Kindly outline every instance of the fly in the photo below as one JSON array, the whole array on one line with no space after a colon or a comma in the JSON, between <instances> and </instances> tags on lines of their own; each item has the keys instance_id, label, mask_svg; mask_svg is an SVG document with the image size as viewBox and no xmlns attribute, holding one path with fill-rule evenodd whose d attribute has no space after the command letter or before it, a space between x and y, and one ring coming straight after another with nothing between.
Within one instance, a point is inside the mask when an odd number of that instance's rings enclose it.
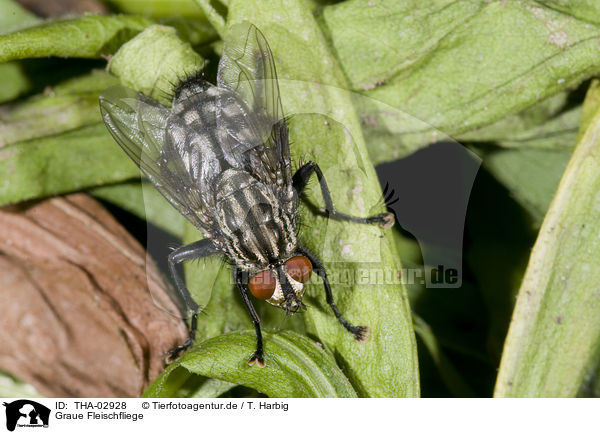
<instances>
[{"instance_id":1,"label":"fly","mask_svg":"<svg viewBox=\"0 0 600 434\"><path fill-rule=\"evenodd\" d=\"M169 268L178 290L192 314L188 341L171 352L176 355L190 347L195 336L199 306L192 298L176 268L180 262L215 255L224 255L232 262L235 281L256 330L256 350L247 363L264 367L263 349L260 320L247 293L282 308L289 314L305 309L302 299L304 285L314 271L323 281L327 301L338 321L359 341L366 338L368 327L353 325L344 318L335 304L325 269L317 257L301 245L297 237L299 197L313 173L318 177L327 215L341 220L390 227L394 221L393 214L385 213L366 218L350 216L335 210L324 175L316 163L308 162L292 175L287 124L283 114L273 56L264 36L253 24L243 23L232 27L219 63L216 86L196 77L186 79L175 90L171 109L135 91L119 86L108 89L99 99L104 122L115 140L165 198L205 236L202 240L175 249L168 257Z\"/></svg>"}]
</instances>

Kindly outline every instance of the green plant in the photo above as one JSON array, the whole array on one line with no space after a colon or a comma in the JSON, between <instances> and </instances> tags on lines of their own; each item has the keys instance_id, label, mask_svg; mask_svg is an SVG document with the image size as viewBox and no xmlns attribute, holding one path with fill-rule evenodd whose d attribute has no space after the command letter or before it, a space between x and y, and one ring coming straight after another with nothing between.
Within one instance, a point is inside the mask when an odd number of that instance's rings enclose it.
<instances>
[{"instance_id":1,"label":"green plant","mask_svg":"<svg viewBox=\"0 0 600 434\"><path fill-rule=\"evenodd\" d=\"M403 284L334 286L334 292L346 314L372 327L371 341L358 345L337 325L326 304L320 282L310 286L305 297L308 311L283 323L283 330L266 334L267 367L263 370L244 365L253 348L249 319L232 288L228 269L216 261L185 265L186 283L207 314L200 319L197 344L171 366L146 390L146 396L219 396L240 383L270 396L376 396L407 397L423 395L490 396L501 356L496 396L572 396L596 394L600 332L598 311L599 205L597 86L585 81L599 72L600 11L572 1L568 6L552 1L346 1L327 5L317 1L229 1L217 10L210 1L182 1L169 8L164 0L146 1L147 9L136 10L140 2L110 1L113 8L129 14L39 21L9 0L0 1L0 27L0 102L9 103L0 116L0 205L84 190L151 223L188 244L200 235L155 192L142 189L137 169L111 139L101 121L97 103L99 92L119 82L167 104L173 83L208 62L208 71L215 62L228 25L249 20L262 30L272 47L281 79L308 84L305 89L337 122L316 113L295 114L289 122L294 159L315 159L325 170L335 201L345 204L344 212L366 215L382 196L373 166L409 155L448 135L456 138L482 157L485 174L480 176L468 216L465 264L469 271L461 289L434 294L420 286L405 288ZM401 270L401 261L421 261L417 243L400 233L327 220L303 207L304 243L325 250L333 274L339 268L361 271L341 253L340 245L348 246L357 259L377 256L386 268ZM283 106L290 113L303 113L308 95L282 84ZM366 121L377 115L379 102L408 115L398 124L376 126ZM265 306L261 315L268 330L281 328L282 312ZM516 292L520 293L507 342L503 343ZM318 206L321 194L314 188L307 201ZM356 94L366 103L356 104Z\"/></svg>"}]
</instances>

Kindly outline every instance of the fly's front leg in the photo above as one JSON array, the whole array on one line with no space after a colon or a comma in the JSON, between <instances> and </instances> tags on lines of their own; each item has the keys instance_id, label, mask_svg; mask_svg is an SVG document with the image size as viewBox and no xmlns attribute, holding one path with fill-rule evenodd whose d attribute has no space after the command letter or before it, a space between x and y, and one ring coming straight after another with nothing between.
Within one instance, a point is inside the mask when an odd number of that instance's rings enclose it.
<instances>
[{"instance_id":1,"label":"fly's front leg","mask_svg":"<svg viewBox=\"0 0 600 434\"><path fill-rule=\"evenodd\" d=\"M375 223L384 228L388 228L394 225L394 217L392 213L388 212L365 218L351 216L340 212L335 209L325 178L321 170L317 164L313 162L308 162L299 169L293 176L293 187L299 194L303 191L313 173L317 175L325 205L326 212L331 216L340 220L364 224L371 224Z\"/></svg>"},{"instance_id":2,"label":"fly's front leg","mask_svg":"<svg viewBox=\"0 0 600 434\"><path fill-rule=\"evenodd\" d=\"M247 294L246 288L243 281L243 275L241 269L236 269L234 272L237 286L240 291L244 304L252 319L256 334L256 348L255 352L248 362L251 366L255 364L261 368L265 366L263 355L263 350L262 335L260 325L260 320Z\"/></svg>"},{"instance_id":3,"label":"fly's front leg","mask_svg":"<svg viewBox=\"0 0 600 434\"><path fill-rule=\"evenodd\" d=\"M362 342L368 339L369 333L368 327L364 326L355 326L348 322L341 314L334 301L332 292L326 272L319 260L311 253L303 248L298 248L298 251L309 259L313 267L313 271L319 275L323 281L326 295L326 299L334 314L342 326L351 333L352 333L357 341Z\"/></svg>"},{"instance_id":4,"label":"fly's front leg","mask_svg":"<svg viewBox=\"0 0 600 434\"><path fill-rule=\"evenodd\" d=\"M180 353L188 349L192 344L194 340L197 327L197 317L199 308L198 304L194 301L181 276L176 269L176 265L184 261L206 257L215 254L219 253L219 251L210 239L204 239L180 247L171 252L168 257L169 268L177 288L187 307L192 313L192 317L188 340L182 345L177 347L170 351L170 358L177 357Z\"/></svg>"}]
</instances>

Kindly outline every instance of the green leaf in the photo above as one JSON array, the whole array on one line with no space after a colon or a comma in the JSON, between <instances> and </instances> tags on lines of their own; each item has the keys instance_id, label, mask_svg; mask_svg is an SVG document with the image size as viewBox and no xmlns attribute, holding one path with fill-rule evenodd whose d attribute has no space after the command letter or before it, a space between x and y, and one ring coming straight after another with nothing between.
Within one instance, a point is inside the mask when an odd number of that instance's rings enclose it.
<instances>
[{"instance_id":1,"label":"green leaf","mask_svg":"<svg viewBox=\"0 0 600 434\"><path fill-rule=\"evenodd\" d=\"M572 153L570 150L515 149L480 149L476 152L482 157L484 167L490 171L495 177L510 190L514 198L531 216L533 225L537 228L542 222ZM571 132L570 136L574 138L575 134Z\"/></svg>"},{"instance_id":2,"label":"green leaf","mask_svg":"<svg viewBox=\"0 0 600 434\"><path fill-rule=\"evenodd\" d=\"M37 95L19 104L0 109L0 147L36 138L57 134L84 126L100 123L101 119L98 107L98 99L100 91L118 82L113 77L102 71L97 71L88 75L69 80L49 90L45 94Z\"/></svg>"},{"instance_id":3,"label":"green leaf","mask_svg":"<svg viewBox=\"0 0 600 434\"><path fill-rule=\"evenodd\" d=\"M114 15L110 16L88 15L79 18L51 21L11 33L0 35L0 63L12 60L53 56L64 57L98 58L112 54L126 41L130 39L151 23L148 19L139 17Z\"/></svg>"},{"instance_id":4,"label":"green leaf","mask_svg":"<svg viewBox=\"0 0 600 434\"><path fill-rule=\"evenodd\" d=\"M188 42L195 47L199 47L217 41L219 36L214 29L206 19L183 19L179 17L174 17L176 18L160 20L162 24L173 27L177 30L177 34L184 40Z\"/></svg>"},{"instance_id":5,"label":"green leaf","mask_svg":"<svg viewBox=\"0 0 600 434\"><path fill-rule=\"evenodd\" d=\"M474 317L479 317L481 327L473 327L486 339L478 342L484 360L490 369L489 376L486 380L486 397L491 394L492 385L497 373L497 367L513 310L517 293L522 280L539 227L534 227L530 216L514 199L514 194L503 186L486 171L481 170L470 197L465 230L465 253L463 259L470 272L462 287L469 283L476 284L475 297L480 297L483 305L470 307L474 313L467 313L464 321L473 321ZM454 319L454 323L462 324L462 321ZM543 181L542 176L532 180ZM508 150L507 152L515 153L519 150ZM462 326L456 331L461 334ZM520 167L528 169L523 163Z\"/></svg>"},{"instance_id":6,"label":"green leaf","mask_svg":"<svg viewBox=\"0 0 600 434\"><path fill-rule=\"evenodd\" d=\"M323 11L323 25L331 38L331 42L353 89L369 90L382 85L400 73L415 66L430 54L436 52L441 41L484 8L486 3L478 0L457 1L453 0L428 0L424 1L412 0L399 2L391 0L375 1L367 4L363 1L352 0L325 7Z\"/></svg>"},{"instance_id":7,"label":"green leaf","mask_svg":"<svg viewBox=\"0 0 600 434\"><path fill-rule=\"evenodd\" d=\"M12 0L0 0L0 34L2 34L16 30L20 27L30 26L38 23L41 20L25 9L18 3Z\"/></svg>"},{"instance_id":8,"label":"green leaf","mask_svg":"<svg viewBox=\"0 0 600 434\"><path fill-rule=\"evenodd\" d=\"M99 94L92 92L86 95L70 95L35 98L4 115L0 112L0 147L40 137L47 136L74 129L83 126L98 123L99 119L97 98Z\"/></svg>"},{"instance_id":9,"label":"green leaf","mask_svg":"<svg viewBox=\"0 0 600 434\"><path fill-rule=\"evenodd\" d=\"M225 20L219 11L212 5L210 0L195 0L198 5L205 13L207 18L213 27L222 39L225 35Z\"/></svg>"},{"instance_id":10,"label":"green leaf","mask_svg":"<svg viewBox=\"0 0 600 434\"><path fill-rule=\"evenodd\" d=\"M43 397L34 387L6 373L0 372L0 397L7 398L12 398L16 397L25 398L39 398Z\"/></svg>"},{"instance_id":11,"label":"green leaf","mask_svg":"<svg viewBox=\"0 0 600 434\"><path fill-rule=\"evenodd\" d=\"M251 387L271 397L357 397L347 379L337 366L332 355L315 342L301 335L292 332L272 333L264 333L266 367L248 366L247 361L254 351L255 341L254 331L240 331L240 332L219 336L197 344L177 361L169 366L144 394L145 397L169 397L174 395L193 374L214 378Z\"/></svg>"},{"instance_id":12,"label":"green leaf","mask_svg":"<svg viewBox=\"0 0 600 434\"><path fill-rule=\"evenodd\" d=\"M589 86L583 106L581 112L581 120L577 137L577 141L578 143L587 130L596 114L597 111L600 106L600 92L598 92L598 87L600 84L597 80L593 80Z\"/></svg>"},{"instance_id":13,"label":"green leaf","mask_svg":"<svg viewBox=\"0 0 600 434\"><path fill-rule=\"evenodd\" d=\"M493 147L528 149L545 149L571 152L576 141L576 136L582 116L581 105L574 105L569 101L570 93L566 92L561 92L516 114L510 115L490 125L459 135L456 139L463 143L467 142L493 142Z\"/></svg>"},{"instance_id":14,"label":"green leaf","mask_svg":"<svg viewBox=\"0 0 600 434\"><path fill-rule=\"evenodd\" d=\"M107 132L104 124L97 123L80 129L60 134L17 143L0 149L0 204L13 203L29 199L75 191L97 185L125 180L138 176L139 172L136 166L126 158Z\"/></svg>"},{"instance_id":15,"label":"green leaf","mask_svg":"<svg viewBox=\"0 0 600 434\"><path fill-rule=\"evenodd\" d=\"M448 389L457 397L475 397L476 395L469 385L465 382L452 364L448 359L443 352L439 342L428 324L421 318L413 313L415 332L421 340L430 354L439 371L440 375Z\"/></svg>"},{"instance_id":16,"label":"green leaf","mask_svg":"<svg viewBox=\"0 0 600 434\"><path fill-rule=\"evenodd\" d=\"M185 394L180 395L183 397L198 398L207 398L218 397L227 392L236 386L236 384L212 378L205 378L197 376L192 377L201 379L197 387Z\"/></svg>"},{"instance_id":17,"label":"green leaf","mask_svg":"<svg viewBox=\"0 0 600 434\"><path fill-rule=\"evenodd\" d=\"M30 84L29 80L22 66L19 62L11 62L0 64L0 103L14 99L22 93L29 90ZM24 9L16 2L12 0L0 0L0 34L2 34L14 31L21 27L25 27L33 25L41 21L32 14Z\"/></svg>"},{"instance_id":18,"label":"green leaf","mask_svg":"<svg viewBox=\"0 0 600 434\"><path fill-rule=\"evenodd\" d=\"M106 0L104 1L123 13L146 16L157 18L170 18L176 15L187 19L202 18L206 17L199 6L192 0L146 0L142 1L136 0Z\"/></svg>"},{"instance_id":19,"label":"green leaf","mask_svg":"<svg viewBox=\"0 0 600 434\"><path fill-rule=\"evenodd\" d=\"M458 138L464 142L477 142L469 146L483 159L483 165L501 183L510 191L512 196L528 213L536 230L540 227L565 168L572 153L573 146L577 139L577 133L582 117L582 109L580 105L575 105L571 102L572 96L566 92L562 92L514 115L509 116L489 126L462 135Z\"/></svg>"},{"instance_id":20,"label":"green leaf","mask_svg":"<svg viewBox=\"0 0 600 434\"><path fill-rule=\"evenodd\" d=\"M165 26L155 25L147 28L143 32L121 47L112 59L109 65L110 72L116 75L124 85L135 89L168 106L170 105L173 86L183 78L202 69L204 61L188 44L183 42L177 35L175 29Z\"/></svg>"},{"instance_id":21,"label":"green leaf","mask_svg":"<svg viewBox=\"0 0 600 434\"><path fill-rule=\"evenodd\" d=\"M48 90L47 94L35 96L21 103L4 107L0 112L0 140L4 146L0 147L0 172L3 176L0 185L0 204L12 203L45 196L70 192L100 184L117 182L140 175L134 165L127 159L108 133L101 120L98 105L98 97L101 90L116 83L116 79L103 71L96 71L89 74L66 81Z\"/></svg>"},{"instance_id":22,"label":"green leaf","mask_svg":"<svg viewBox=\"0 0 600 434\"><path fill-rule=\"evenodd\" d=\"M205 44L213 41L217 39L218 35L215 30L210 24L202 10L193 0L148 0L142 1L120 0L106 0L114 9L122 13L130 14L147 17L157 20L161 24L174 27L181 38L195 46Z\"/></svg>"},{"instance_id":23,"label":"green leaf","mask_svg":"<svg viewBox=\"0 0 600 434\"><path fill-rule=\"evenodd\" d=\"M0 64L0 104L14 99L30 89L30 81L23 70L22 65L18 62L9 62Z\"/></svg>"},{"instance_id":24,"label":"green leaf","mask_svg":"<svg viewBox=\"0 0 600 434\"><path fill-rule=\"evenodd\" d=\"M104 72L96 72L89 75L70 80L52 89L48 95L37 96L6 111L1 118L0 133L5 146L0 149L0 174L4 175L0 184L0 205L39 197L70 192L98 185L118 182L139 176L139 171L110 136L101 120L98 105L99 92L117 81ZM132 65L145 65L149 69L136 69L122 63L118 54L112 59L111 70L125 76L129 73L141 83L140 88L157 90L150 83L158 77L171 82L176 82L176 75L186 72L180 65L202 65L202 60L191 48L176 37L173 29L154 25L124 48L126 58L131 55ZM181 234L181 227L172 228ZM156 41L157 49L151 46ZM139 62L139 56L146 60ZM168 223L162 219L159 224ZM155 212L150 218L157 217ZM154 55L148 55L146 49Z\"/></svg>"},{"instance_id":25,"label":"green leaf","mask_svg":"<svg viewBox=\"0 0 600 434\"><path fill-rule=\"evenodd\" d=\"M505 397L563 397L576 396L591 371L597 369L599 358L598 344L600 340L600 300L597 289L600 273L597 262L600 255L600 145L600 111L596 107L596 113L578 144L566 169L536 241L519 294L505 345L494 396ZM598 101L598 85L590 89L589 101Z\"/></svg>"},{"instance_id":26,"label":"green leaf","mask_svg":"<svg viewBox=\"0 0 600 434\"><path fill-rule=\"evenodd\" d=\"M600 26L528 1L493 2L438 0L402 2L388 1L372 2L367 6L360 0L352 0L324 8L323 21L341 65L353 88L363 90L365 95L394 107L408 116L399 120L401 128L391 129L384 123L377 128L366 129L370 152L376 162L390 160L411 153L436 139L433 133L438 130L452 137L492 123L567 89L600 71L600 57L596 55ZM382 110L367 106L361 108L360 117L367 126L377 123Z\"/></svg>"},{"instance_id":27,"label":"green leaf","mask_svg":"<svg viewBox=\"0 0 600 434\"><path fill-rule=\"evenodd\" d=\"M600 24L600 4L592 0L536 0L536 2L569 15L571 15L583 21L588 21L596 24Z\"/></svg>"},{"instance_id":28,"label":"green leaf","mask_svg":"<svg viewBox=\"0 0 600 434\"><path fill-rule=\"evenodd\" d=\"M184 217L173 207L169 204L166 200L154 187L147 183L137 182L132 181L124 183L109 185L104 185L90 189L88 192L98 198L108 201L141 218L170 234L180 239L183 238L186 221Z\"/></svg>"}]
</instances>

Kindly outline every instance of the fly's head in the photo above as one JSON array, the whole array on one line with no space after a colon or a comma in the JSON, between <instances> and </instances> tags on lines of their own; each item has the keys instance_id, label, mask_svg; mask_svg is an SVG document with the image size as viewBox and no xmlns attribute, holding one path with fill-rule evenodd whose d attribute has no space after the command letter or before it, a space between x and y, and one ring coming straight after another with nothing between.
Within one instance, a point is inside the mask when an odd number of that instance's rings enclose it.
<instances>
[{"instance_id":1,"label":"fly's head","mask_svg":"<svg viewBox=\"0 0 600 434\"><path fill-rule=\"evenodd\" d=\"M301 301L304 291L304 284L310 279L313 269L311 261L306 256L300 255L290 257L286 260L271 265L267 268L252 275L248 284L250 291L255 297L266 301L273 305L283 308L287 314L294 313L305 308Z\"/></svg>"}]
</instances>

